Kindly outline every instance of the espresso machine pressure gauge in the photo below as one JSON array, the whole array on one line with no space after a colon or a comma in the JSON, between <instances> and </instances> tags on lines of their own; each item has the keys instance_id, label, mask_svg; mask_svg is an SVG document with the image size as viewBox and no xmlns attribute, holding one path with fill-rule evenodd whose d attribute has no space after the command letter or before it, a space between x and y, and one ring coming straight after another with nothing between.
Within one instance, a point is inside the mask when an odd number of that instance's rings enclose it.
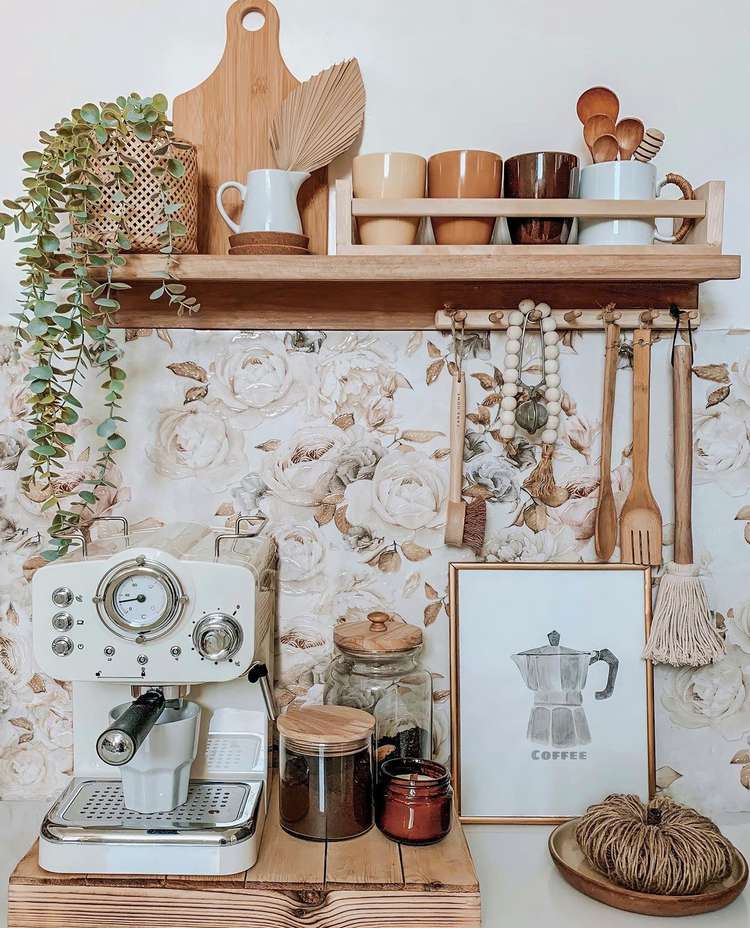
<instances>
[{"instance_id":1,"label":"espresso machine pressure gauge","mask_svg":"<svg viewBox=\"0 0 750 928\"><path fill-rule=\"evenodd\" d=\"M187 599L175 574L163 564L141 557L121 563L102 578L94 598L100 618L114 632L122 637L143 641L159 637L169 631L180 619Z\"/></svg>"}]
</instances>

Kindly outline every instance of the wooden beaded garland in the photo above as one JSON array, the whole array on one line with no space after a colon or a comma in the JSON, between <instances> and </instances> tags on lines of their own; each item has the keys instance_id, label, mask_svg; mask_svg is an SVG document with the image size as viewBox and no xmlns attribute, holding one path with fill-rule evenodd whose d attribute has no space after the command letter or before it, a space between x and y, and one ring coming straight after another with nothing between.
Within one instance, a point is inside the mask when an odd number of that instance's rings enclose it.
<instances>
[{"instance_id":1,"label":"wooden beaded garland","mask_svg":"<svg viewBox=\"0 0 750 928\"><path fill-rule=\"evenodd\" d=\"M542 428L542 444L554 445L557 441L561 400L559 369L559 339L555 319L548 304L544 303L535 304L533 300L525 299L520 302L518 309L509 314L505 350L500 420L501 424L500 435L503 440L510 441L515 438L518 419L518 404L517 395L523 386L521 381L522 371L523 343L532 313L538 318L543 346L543 373L541 381L531 390L526 389L531 398L521 404L527 420L532 421L531 429ZM546 409L539 406L542 395L546 403Z\"/></svg>"}]
</instances>

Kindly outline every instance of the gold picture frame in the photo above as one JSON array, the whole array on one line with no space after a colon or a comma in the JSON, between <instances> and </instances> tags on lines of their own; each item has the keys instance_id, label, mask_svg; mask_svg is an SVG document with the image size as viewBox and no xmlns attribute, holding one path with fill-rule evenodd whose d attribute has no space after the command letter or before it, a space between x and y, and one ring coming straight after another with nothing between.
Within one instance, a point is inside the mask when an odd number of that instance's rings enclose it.
<instances>
[{"instance_id":1,"label":"gold picture frame","mask_svg":"<svg viewBox=\"0 0 750 928\"><path fill-rule=\"evenodd\" d=\"M600 571L637 571L643 574L644 644L649 634L652 616L652 599L651 568L639 565L596 563L509 563L459 562L449 564L450 660L451 756L451 768L458 815L463 824L530 824L555 825L570 820L573 816L547 815L466 815L462 810L461 771L461 717L460 658L459 639L460 621L459 578L462 571L557 571L561 570ZM656 787L654 714L653 665L645 661L646 735L646 755L649 798L654 796ZM602 783L602 796L607 792L607 785Z\"/></svg>"}]
</instances>

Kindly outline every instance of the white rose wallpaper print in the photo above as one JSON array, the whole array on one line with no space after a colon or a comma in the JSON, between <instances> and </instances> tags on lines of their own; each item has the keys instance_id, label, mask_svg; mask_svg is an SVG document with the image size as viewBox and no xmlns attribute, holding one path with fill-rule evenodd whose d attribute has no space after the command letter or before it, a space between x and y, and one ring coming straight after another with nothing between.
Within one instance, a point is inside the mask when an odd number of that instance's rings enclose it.
<instances>
[{"instance_id":1,"label":"white rose wallpaper print","mask_svg":"<svg viewBox=\"0 0 750 928\"><path fill-rule=\"evenodd\" d=\"M434 754L445 761L449 751L448 563L475 559L469 550L448 549L442 544L447 492L451 337L437 332L210 332L141 329L120 333L127 376L124 431L128 442L95 505L97 514L122 513L133 524L181 519L221 526L239 513L264 512L282 554L275 691L279 705L319 702L336 622L362 620L371 610L387 610L425 628L424 665L434 676ZM726 632L727 654L718 664L698 670L657 669L655 699L658 784L677 797L713 813L750 811L750 590L747 585L748 545L742 533L750 521L750 335L698 332L694 392L694 557L703 567L711 601ZM509 457L498 433L504 335L470 333L463 344L469 389L464 481L468 495L487 500L488 524L481 560L499 564L594 561L594 513L597 500L603 333L565 334L561 344L562 414L554 464L557 483L566 490L564 503L554 508L531 497L522 484L539 460L539 444L520 441ZM20 484L28 441L23 416L24 377L30 364L8 327L0 332L0 798L52 797L71 773L71 715L68 688L39 674L31 655L30 577L39 564L47 520L37 488ZM665 560L671 540L670 382L669 336L654 345L651 472L665 523ZM620 508L630 487L630 336L622 335L612 465L614 500ZM55 489L62 498L76 494L94 466L96 443L91 412L72 427L73 443ZM540 355L537 347L523 358L531 380Z\"/></svg>"}]
</instances>

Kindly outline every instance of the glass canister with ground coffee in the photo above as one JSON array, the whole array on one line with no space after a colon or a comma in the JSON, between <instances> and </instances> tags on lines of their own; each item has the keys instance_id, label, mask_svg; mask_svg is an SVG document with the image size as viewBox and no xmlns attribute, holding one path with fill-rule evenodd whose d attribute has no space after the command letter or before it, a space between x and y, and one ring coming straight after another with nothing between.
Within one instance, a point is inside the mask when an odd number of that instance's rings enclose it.
<instances>
[{"instance_id":1,"label":"glass canister with ground coffee","mask_svg":"<svg viewBox=\"0 0 750 928\"><path fill-rule=\"evenodd\" d=\"M277 719L279 735L279 805L281 826L288 832L298 837L314 840L341 840L355 837L368 831L373 823L373 774L372 741L374 722L369 714L353 708L333 706L310 706L289 711Z\"/></svg>"},{"instance_id":2,"label":"glass canister with ground coffee","mask_svg":"<svg viewBox=\"0 0 750 928\"><path fill-rule=\"evenodd\" d=\"M387 613L372 612L366 622L340 623L334 628L334 642L338 652L327 671L324 698L325 704L354 707L368 712L375 718L375 742L376 778L379 778L379 767L386 759L399 757L428 758L432 757L432 680L430 674L417 664L423 641L421 629Z\"/></svg>"},{"instance_id":3,"label":"glass canister with ground coffee","mask_svg":"<svg viewBox=\"0 0 750 928\"><path fill-rule=\"evenodd\" d=\"M417 759L399 758L385 761L381 768L381 779L376 791L376 825L390 839L406 844L421 845L431 844L443 839L451 830L453 793L449 773L445 767L435 762Z\"/></svg>"}]
</instances>

